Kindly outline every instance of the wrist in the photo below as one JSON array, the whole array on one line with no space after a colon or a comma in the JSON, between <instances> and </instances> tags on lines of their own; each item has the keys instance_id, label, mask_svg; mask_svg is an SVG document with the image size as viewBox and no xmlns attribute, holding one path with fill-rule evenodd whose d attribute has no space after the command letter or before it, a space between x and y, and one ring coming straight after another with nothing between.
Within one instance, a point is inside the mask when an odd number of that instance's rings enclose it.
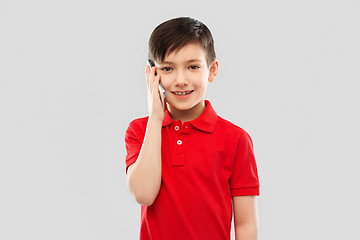
<instances>
[{"instance_id":1,"label":"wrist","mask_svg":"<svg viewBox=\"0 0 360 240\"><path fill-rule=\"evenodd\" d=\"M163 119L158 118L151 116L149 116L148 123L149 124L162 125Z\"/></svg>"}]
</instances>

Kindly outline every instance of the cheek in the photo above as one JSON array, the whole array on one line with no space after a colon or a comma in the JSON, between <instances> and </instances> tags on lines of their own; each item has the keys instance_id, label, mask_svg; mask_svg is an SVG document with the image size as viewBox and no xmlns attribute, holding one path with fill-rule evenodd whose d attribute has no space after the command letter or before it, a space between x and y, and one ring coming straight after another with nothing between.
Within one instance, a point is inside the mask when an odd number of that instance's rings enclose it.
<instances>
[{"instance_id":1,"label":"cheek","mask_svg":"<svg viewBox=\"0 0 360 240\"><path fill-rule=\"evenodd\" d=\"M171 86L171 82L169 78L167 77L161 76L161 77L160 81L163 86L165 90L169 90L170 86Z\"/></svg>"},{"instance_id":2,"label":"cheek","mask_svg":"<svg viewBox=\"0 0 360 240\"><path fill-rule=\"evenodd\" d=\"M206 77L206 75L199 71L200 72L192 72L187 75L187 80L188 78L189 82L193 84L193 85L200 86L202 85L202 83Z\"/></svg>"},{"instance_id":3,"label":"cheek","mask_svg":"<svg viewBox=\"0 0 360 240\"><path fill-rule=\"evenodd\" d=\"M198 74L198 75L193 77L191 81L193 86L197 87L198 88L202 88L206 87L207 81L208 80L207 76L206 76L202 74Z\"/></svg>"}]
</instances>

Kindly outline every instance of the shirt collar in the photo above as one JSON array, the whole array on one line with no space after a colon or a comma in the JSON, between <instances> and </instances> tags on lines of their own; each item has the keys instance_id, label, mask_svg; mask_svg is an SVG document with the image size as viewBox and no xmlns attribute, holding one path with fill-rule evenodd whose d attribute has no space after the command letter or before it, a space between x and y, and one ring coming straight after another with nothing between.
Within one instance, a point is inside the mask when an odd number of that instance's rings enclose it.
<instances>
[{"instance_id":1,"label":"shirt collar","mask_svg":"<svg viewBox=\"0 0 360 240\"><path fill-rule=\"evenodd\" d=\"M209 100L205 100L205 108L201 115L196 118L196 119L189 121L188 121L191 125L200 130L211 133L214 129L216 125L217 121L217 115L212 106ZM169 125L174 122L175 122L172 118L167 108L168 107L166 107L164 119L162 125L163 127Z\"/></svg>"}]
</instances>

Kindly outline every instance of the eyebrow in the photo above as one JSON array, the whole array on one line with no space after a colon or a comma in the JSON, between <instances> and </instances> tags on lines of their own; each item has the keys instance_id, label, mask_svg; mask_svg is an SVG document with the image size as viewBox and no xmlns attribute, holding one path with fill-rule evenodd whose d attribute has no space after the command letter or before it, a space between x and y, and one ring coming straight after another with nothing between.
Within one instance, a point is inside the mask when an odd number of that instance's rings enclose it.
<instances>
[{"instance_id":1,"label":"eyebrow","mask_svg":"<svg viewBox=\"0 0 360 240\"><path fill-rule=\"evenodd\" d=\"M201 60L199 59L191 59L184 62L186 63L197 62L201 62ZM169 61L165 61L161 63L159 64L174 64L174 63Z\"/></svg>"}]
</instances>

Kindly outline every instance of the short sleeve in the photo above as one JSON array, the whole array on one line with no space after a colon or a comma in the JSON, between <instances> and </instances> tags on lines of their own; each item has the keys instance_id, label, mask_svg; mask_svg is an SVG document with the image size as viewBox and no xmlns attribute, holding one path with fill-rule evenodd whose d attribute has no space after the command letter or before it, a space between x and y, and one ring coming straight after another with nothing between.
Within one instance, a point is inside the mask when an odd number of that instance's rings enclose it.
<instances>
[{"instance_id":1,"label":"short sleeve","mask_svg":"<svg viewBox=\"0 0 360 240\"><path fill-rule=\"evenodd\" d=\"M233 164L233 171L229 181L232 196L257 195L259 195L259 181L257 167L253 149L253 143L251 138L248 133L244 131L240 135L238 140L237 147Z\"/></svg>"},{"instance_id":2,"label":"short sleeve","mask_svg":"<svg viewBox=\"0 0 360 240\"><path fill-rule=\"evenodd\" d=\"M139 136L136 135L134 131L134 126L133 122L131 123L130 123L126 131L125 136L125 140L126 150L127 152L125 161L126 163L126 175L127 173L128 167L136 161L140 152L142 144L139 139Z\"/></svg>"}]
</instances>

